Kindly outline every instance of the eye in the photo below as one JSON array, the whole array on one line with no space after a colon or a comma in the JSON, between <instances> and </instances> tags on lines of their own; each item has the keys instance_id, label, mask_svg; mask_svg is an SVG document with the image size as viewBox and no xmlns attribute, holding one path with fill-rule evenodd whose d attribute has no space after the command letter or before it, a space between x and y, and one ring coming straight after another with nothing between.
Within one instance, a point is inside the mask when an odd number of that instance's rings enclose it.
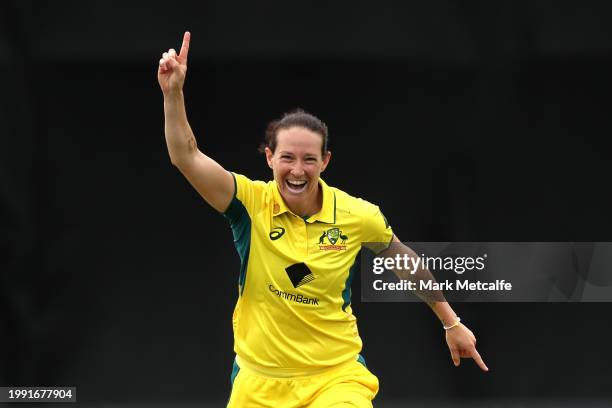
<instances>
[{"instance_id":1,"label":"eye","mask_svg":"<svg viewBox=\"0 0 612 408\"><path fill-rule=\"evenodd\" d=\"M312 157L308 157L310 158L306 158L306 162L312 163L316 162L316 159Z\"/></svg>"}]
</instances>

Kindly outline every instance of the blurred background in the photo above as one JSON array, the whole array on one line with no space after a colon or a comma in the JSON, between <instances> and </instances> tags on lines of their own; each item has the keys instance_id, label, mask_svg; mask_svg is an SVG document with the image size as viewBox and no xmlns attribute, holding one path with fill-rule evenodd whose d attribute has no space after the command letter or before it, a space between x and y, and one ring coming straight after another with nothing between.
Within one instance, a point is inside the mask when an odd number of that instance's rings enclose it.
<instances>
[{"instance_id":1,"label":"blurred background","mask_svg":"<svg viewBox=\"0 0 612 408\"><path fill-rule=\"evenodd\" d=\"M612 35L612 5L605 1L366 1L256 2L68 1L46 2L3 0L0 4L0 66L2 77L0 116L0 386L37 385L77 386L78 406L223 406L229 394L232 351L231 315L236 298L239 264L228 223L203 201L169 162L164 140L162 96L156 80L157 61L167 48L179 49L183 31L192 31L188 78L185 90L189 118L202 150L229 169L265 181L272 177L257 149L267 122L298 106L320 116L329 126L333 159L324 179L330 184L379 205L402 241L612 241L610 170ZM557 303L455 304L455 310L478 337L478 349L492 371L484 375L471 360L453 368L439 323L424 304L360 303L358 278L352 296L369 367L382 381L376 406L520 406L583 407L612 405L610 344L612 303Z\"/></svg>"}]
</instances>

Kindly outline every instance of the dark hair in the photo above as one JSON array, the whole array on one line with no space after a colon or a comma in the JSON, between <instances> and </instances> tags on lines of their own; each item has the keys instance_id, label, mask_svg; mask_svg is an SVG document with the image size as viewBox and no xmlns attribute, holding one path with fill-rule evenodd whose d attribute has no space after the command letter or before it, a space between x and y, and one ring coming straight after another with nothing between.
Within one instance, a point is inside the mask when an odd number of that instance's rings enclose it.
<instances>
[{"instance_id":1,"label":"dark hair","mask_svg":"<svg viewBox=\"0 0 612 408\"><path fill-rule=\"evenodd\" d=\"M321 135L322 139L322 156L324 156L328 149L328 130L325 123L315 116L299 108L286 113L279 119L272 121L268 124L265 134L265 140L260 144L259 151L265 153L266 146L274 153L277 143L277 135L279 130L295 127L300 127L305 128L313 132Z\"/></svg>"}]
</instances>

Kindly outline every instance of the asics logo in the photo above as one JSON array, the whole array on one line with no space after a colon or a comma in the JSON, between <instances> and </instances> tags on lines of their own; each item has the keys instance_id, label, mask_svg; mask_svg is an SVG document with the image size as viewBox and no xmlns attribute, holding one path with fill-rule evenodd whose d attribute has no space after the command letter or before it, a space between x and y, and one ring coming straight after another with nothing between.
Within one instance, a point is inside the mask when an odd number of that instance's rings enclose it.
<instances>
[{"instance_id":1,"label":"asics logo","mask_svg":"<svg viewBox=\"0 0 612 408\"><path fill-rule=\"evenodd\" d=\"M282 237L285 232L285 229L281 227L276 227L272 229L272 230L269 234L270 239L272 240L276 240Z\"/></svg>"}]
</instances>

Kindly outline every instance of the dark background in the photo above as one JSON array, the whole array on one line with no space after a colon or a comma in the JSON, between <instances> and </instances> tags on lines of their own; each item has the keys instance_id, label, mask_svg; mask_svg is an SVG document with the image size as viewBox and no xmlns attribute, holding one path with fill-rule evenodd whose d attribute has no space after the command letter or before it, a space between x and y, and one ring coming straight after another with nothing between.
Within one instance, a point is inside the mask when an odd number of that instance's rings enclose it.
<instances>
[{"instance_id":1,"label":"dark background","mask_svg":"<svg viewBox=\"0 0 612 408\"><path fill-rule=\"evenodd\" d=\"M231 315L236 298L239 263L227 221L210 209L169 162L163 136L163 105L155 74L160 55L170 47L179 48L184 29L192 32L188 79L185 91L189 116L201 149L227 168L260 180L272 177L256 150L268 121L297 106L315 113L329 125L333 159L325 177L328 183L379 205L403 241L612 241L610 174L610 107L612 55L612 4L605 1L503 1L351 2L347 1L185 2L139 1L47 2L7 0L0 2L0 63L2 78L0 117L0 385L77 385L80 404L211 403L221 407L229 394L232 353ZM484 375L468 360L453 368L438 320L423 304L360 303L357 280L352 294L369 367L382 380L377 405L424 400L453 405L468 401L489 406L501 401L519 404L561 401L576 407L611 399L610 303L454 304L457 312L478 337L478 348L492 371Z\"/></svg>"}]
</instances>

